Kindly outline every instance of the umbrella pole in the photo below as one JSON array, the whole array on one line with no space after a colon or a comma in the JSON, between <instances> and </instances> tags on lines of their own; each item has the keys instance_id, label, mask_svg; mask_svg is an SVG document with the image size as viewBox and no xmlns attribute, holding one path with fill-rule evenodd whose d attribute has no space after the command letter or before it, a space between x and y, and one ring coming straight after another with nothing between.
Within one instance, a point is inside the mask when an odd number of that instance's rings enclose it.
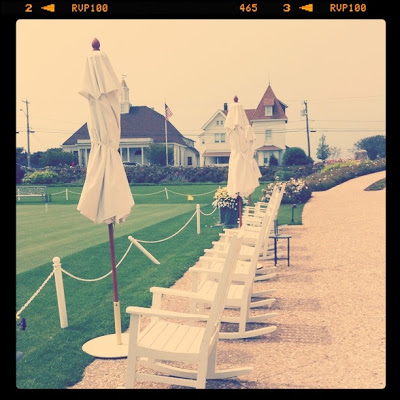
<instances>
[{"instance_id":1,"label":"umbrella pole","mask_svg":"<svg viewBox=\"0 0 400 400\"><path fill-rule=\"evenodd\" d=\"M239 229L242 225L242 197L240 196L237 197L238 201L238 205L239 217Z\"/></svg>"},{"instance_id":2,"label":"umbrella pole","mask_svg":"<svg viewBox=\"0 0 400 400\"><path fill-rule=\"evenodd\" d=\"M82 347L83 351L93 356L103 358L126 358L128 354L128 348L129 334L126 332L122 334L121 331L121 320L120 305L118 295L117 277L115 255L114 231L113 224L108 224L111 266L113 289L114 310L115 330L115 334L110 334L98 337L88 341Z\"/></svg>"},{"instance_id":3,"label":"umbrella pole","mask_svg":"<svg viewBox=\"0 0 400 400\"><path fill-rule=\"evenodd\" d=\"M114 307L114 315L115 325L116 339L117 345L122 344L121 333L121 320L120 305L118 293L117 276L115 254L114 238L113 227L112 223L108 225L109 235L110 253L112 272L113 293Z\"/></svg>"}]
</instances>

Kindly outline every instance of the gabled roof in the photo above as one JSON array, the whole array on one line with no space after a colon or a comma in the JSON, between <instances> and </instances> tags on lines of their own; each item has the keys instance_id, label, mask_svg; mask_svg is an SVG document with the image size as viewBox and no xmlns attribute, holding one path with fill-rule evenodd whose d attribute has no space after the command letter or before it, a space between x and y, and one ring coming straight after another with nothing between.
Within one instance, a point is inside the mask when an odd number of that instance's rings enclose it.
<instances>
[{"instance_id":1,"label":"gabled roof","mask_svg":"<svg viewBox=\"0 0 400 400\"><path fill-rule=\"evenodd\" d=\"M288 106L276 98L276 97L269 84L265 92L256 109L246 109L245 112L250 124L255 120L282 119L287 119L285 112L285 110ZM213 115L202 127L203 131L218 114L222 115L226 118L229 110L224 110L218 109ZM265 116L265 106L273 106L273 116ZM203 136L205 132L202 132L199 136Z\"/></svg>"},{"instance_id":2,"label":"gabled roof","mask_svg":"<svg viewBox=\"0 0 400 400\"><path fill-rule=\"evenodd\" d=\"M253 113L254 115L255 109L246 109L245 112L247 117L249 121L250 123L252 118Z\"/></svg>"},{"instance_id":3,"label":"gabled roof","mask_svg":"<svg viewBox=\"0 0 400 400\"><path fill-rule=\"evenodd\" d=\"M277 119L287 119L285 112L285 108L287 108L287 105L277 99L269 84L265 92L257 107L252 115L249 119L250 120ZM273 116L265 116L265 106L273 106Z\"/></svg>"},{"instance_id":4,"label":"gabled roof","mask_svg":"<svg viewBox=\"0 0 400 400\"><path fill-rule=\"evenodd\" d=\"M227 113L227 111L225 110L219 110L221 109L217 110L207 122L203 125L201 129L203 129L204 130L207 125L219 114L225 115L223 116L226 117Z\"/></svg>"},{"instance_id":5,"label":"gabled roof","mask_svg":"<svg viewBox=\"0 0 400 400\"><path fill-rule=\"evenodd\" d=\"M128 138L151 138L156 142L165 143L165 117L154 110L146 106L131 106L128 114L121 114L121 139ZM62 145L72 145L76 144L78 140L83 139L90 140L86 122L68 139ZM168 120L167 122L168 143L180 144L186 146L183 136Z\"/></svg>"}]
</instances>

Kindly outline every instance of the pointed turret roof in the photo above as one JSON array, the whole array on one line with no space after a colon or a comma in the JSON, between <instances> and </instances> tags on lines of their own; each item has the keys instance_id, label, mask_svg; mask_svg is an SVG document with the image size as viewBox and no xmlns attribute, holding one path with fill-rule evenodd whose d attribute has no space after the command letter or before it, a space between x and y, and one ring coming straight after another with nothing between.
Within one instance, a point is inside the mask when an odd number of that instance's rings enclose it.
<instances>
[{"instance_id":1,"label":"pointed turret roof","mask_svg":"<svg viewBox=\"0 0 400 400\"><path fill-rule=\"evenodd\" d=\"M257 107L249 118L249 120L277 119L287 119L285 112L285 110L288 106L279 100L278 100L273 91L269 84L266 90ZM265 106L273 106L273 116L265 116Z\"/></svg>"}]
</instances>

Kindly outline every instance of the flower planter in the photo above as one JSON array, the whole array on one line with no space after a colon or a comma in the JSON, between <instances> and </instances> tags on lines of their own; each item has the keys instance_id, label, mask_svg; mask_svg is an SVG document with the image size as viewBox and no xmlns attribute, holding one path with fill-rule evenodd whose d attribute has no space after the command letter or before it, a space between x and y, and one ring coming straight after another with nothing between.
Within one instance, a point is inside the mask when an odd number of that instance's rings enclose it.
<instances>
[{"instance_id":1,"label":"flower planter","mask_svg":"<svg viewBox=\"0 0 400 400\"><path fill-rule=\"evenodd\" d=\"M230 228L234 228L238 227L239 210L237 206L235 207L237 208L223 207L219 208L220 216L220 221L225 227Z\"/></svg>"}]
</instances>

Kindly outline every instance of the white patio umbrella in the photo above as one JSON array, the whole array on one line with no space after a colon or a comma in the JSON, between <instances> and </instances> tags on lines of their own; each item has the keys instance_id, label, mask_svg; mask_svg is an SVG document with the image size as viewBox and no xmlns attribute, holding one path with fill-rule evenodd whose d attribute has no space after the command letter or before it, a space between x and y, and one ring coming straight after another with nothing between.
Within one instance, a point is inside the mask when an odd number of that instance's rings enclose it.
<instances>
[{"instance_id":1,"label":"white patio umbrella","mask_svg":"<svg viewBox=\"0 0 400 400\"><path fill-rule=\"evenodd\" d=\"M255 152L255 141L256 137L247 117L242 105L238 103L238 97L234 96L234 103L230 104L225 124L227 139L230 145L231 152L229 160L227 190L229 197L237 197L239 210L239 226L241 226L242 204L242 197L249 197L259 185L259 178L262 176L254 156Z\"/></svg>"},{"instance_id":2,"label":"white patio umbrella","mask_svg":"<svg viewBox=\"0 0 400 400\"><path fill-rule=\"evenodd\" d=\"M89 108L89 116L87 124L91 143L91 147L86 178L77 208L83 215L95 223L106 223L108 227L112 275L115 325L115 334L103 336L89 341L82 347L84 351L92 355L109 358L127 356L127 334L121 335L121 321L115 257L114 238L114 224L122 223L130 214L134 201L118 149L120 140L120 84L107 55L100 51L100 42L95 38L92 43L93 51L87 56L79 93L88 100Z\"/></svg>"}]
</instances>

